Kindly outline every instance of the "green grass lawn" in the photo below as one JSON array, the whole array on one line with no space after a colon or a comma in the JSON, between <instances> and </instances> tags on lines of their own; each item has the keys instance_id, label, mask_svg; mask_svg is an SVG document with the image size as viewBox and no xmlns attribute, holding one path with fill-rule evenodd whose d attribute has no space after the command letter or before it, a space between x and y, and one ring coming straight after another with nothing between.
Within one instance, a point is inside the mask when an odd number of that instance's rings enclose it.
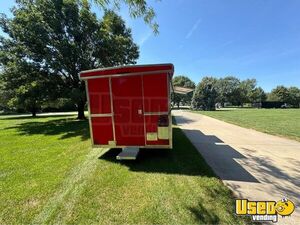
<instances>
[{"instance_id":1,"label":"green grass lawn","mask_svg":"<svg viewBox=\"0 0 300 225\"><path fill-rule=\"evenodd\" d=\"M90 141L87 121L76 121L74 116L54 116L34 118L26 117L5 117L1 116L0 122L0 224L40 223L76 223L87 224L96 223L105 224L109 223L169 224L221 223L240 224L244 223L243 218L234 216L234 202L231 193L215 175L179 128L174 127L174 150L142 150L137 161L127 162L116 161L115 157L120 150L96 149L92 150Z\"/></svg>"},{"instance_id":2,"label":"green grass lawn","mask_svg":"<svg viewBox=\"0 0 300 225\"><path fill-rule=\"evenodd\" d=\"M199 113L221 120L238 125L243 127L250 128L267 133L280 136L288 137L288 138L300 141L300 109L227 109L229 110L223 109L225 110L209 111L196 111Z\"/></svg>"}]
</instances>

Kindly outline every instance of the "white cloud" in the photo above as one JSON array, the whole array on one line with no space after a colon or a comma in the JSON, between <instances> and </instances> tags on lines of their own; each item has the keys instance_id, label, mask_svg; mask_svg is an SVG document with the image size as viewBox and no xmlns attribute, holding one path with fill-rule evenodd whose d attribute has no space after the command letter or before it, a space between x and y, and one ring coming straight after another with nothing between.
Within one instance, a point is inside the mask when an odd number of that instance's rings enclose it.
<instances>
[{"instance_id":1,"label":"white cloud","mask_svg":"<svg viewBox=\"0 0 300 225\"><path fill-rule=\"evenodd\" d=\"M138 44L141 48L145 42L152 36L152 31L148 31L150 32L147 32L142 36L138 42Z\"/></svg>"},{"instance_id":2,"label":"white cloud","mask_svg":"<svg viewBox=\"0 0 300 225\"><path fill-rule=\"evenodd\" d=\"M189 31L186 36L185 38L188 39L193 35L194 31L196 31L196 30L201 22L203 21L199 18Z\"/></svg>"}]
</instances>

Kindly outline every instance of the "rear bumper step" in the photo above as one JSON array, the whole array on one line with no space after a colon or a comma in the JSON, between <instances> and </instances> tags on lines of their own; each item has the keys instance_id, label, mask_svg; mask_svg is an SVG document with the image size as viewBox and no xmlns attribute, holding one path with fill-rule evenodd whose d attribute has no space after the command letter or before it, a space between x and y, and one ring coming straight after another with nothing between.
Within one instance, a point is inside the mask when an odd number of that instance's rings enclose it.
<instances>
[{"instance_id":1,"label":"rear bumper step","mask_svg":"<svg viewBox=\"0 0 300 225\"><path fill-rule=\"evenodd\" d=\"M134 160L136 159L140 149L137 147L127 147L123 148L121 153L118 155L116 157L117 160Z\"/></svg>"}]
</instances>

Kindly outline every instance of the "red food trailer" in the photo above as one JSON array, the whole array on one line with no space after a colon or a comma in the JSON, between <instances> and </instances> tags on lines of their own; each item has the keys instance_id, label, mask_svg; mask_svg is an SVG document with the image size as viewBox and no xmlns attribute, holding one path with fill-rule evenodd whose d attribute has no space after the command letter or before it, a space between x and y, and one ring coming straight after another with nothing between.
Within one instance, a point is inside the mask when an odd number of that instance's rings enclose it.
<instances>
[{"instance_id":1,"label":"red food trailer","mask_svg":"<svg viewBox=\"0 0 300 225\"><path fill-rule=\"evenodd\" d=\"M117 159L135 159L138 152L139 148L172 148L172 124L170 98L171 84L174 68L172 64L158 64L156 65L140 65L105 68L83 71L80 74L80 79L84 80L86 85L88 103L90 132L93 147L123 148L123 150Z\"/></svg>"}]
</instances>

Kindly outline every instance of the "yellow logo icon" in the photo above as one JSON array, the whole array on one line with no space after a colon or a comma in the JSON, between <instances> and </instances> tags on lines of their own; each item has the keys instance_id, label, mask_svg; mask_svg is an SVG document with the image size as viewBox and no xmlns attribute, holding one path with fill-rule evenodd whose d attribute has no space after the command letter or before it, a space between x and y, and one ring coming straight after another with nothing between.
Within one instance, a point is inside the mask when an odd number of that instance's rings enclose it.
<instances>
[{"instance_id":1,"label":"yellow logo icon","mask_svg":"<svg viewBox=\"0 0 300 225\"><path fill-rule=\"evenodd\" d=\"M287 199L283 199L279 201L278 200L275 206L275 208L278 214L282 216L287 216L291 215L294 211L295 210L295 206L293 202Z\"/></svg>"},{"instance_id":2,"label":"yellow logo icon","mask_svg":"<svg viewBox=\"0 0 300 225\"><path fill-rule=\"evenodd\" d=\"M251 216L252 221L268 221L277 222L278 220L278 215L281 215L282 217L289 216L293 213L295 209L295 205L292 201L285 198L276 202L274 201L249 201L246 199L237 199L236 202L236 206L235 213L238 215L244 215Z\"/></svg>"}]
</instances>

